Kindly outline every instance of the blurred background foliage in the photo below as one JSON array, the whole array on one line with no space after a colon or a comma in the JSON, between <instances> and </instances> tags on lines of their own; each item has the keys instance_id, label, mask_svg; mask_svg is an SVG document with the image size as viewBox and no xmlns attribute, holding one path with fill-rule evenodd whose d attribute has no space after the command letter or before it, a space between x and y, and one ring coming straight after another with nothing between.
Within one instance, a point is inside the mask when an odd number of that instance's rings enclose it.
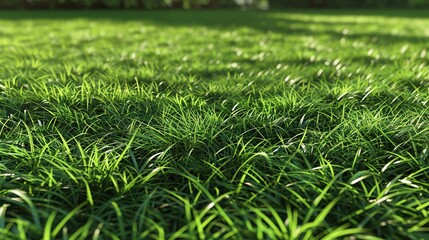
<instances>
[{"instance_id":1,"label":"blurred background foliage","mask_svg":"<svg viewBox=\"0 0 429 240\"><path fill-rule=\"evenodd\" d=\"M49 8L53 9L58 8L113 8L134 9L132 8L145 9L176 8L182 8L186 9L193 8L255 8L263 9L274 8L416 8L429 7L429 0L0 0L0 8Z\"/></svg>"}]
</instances>

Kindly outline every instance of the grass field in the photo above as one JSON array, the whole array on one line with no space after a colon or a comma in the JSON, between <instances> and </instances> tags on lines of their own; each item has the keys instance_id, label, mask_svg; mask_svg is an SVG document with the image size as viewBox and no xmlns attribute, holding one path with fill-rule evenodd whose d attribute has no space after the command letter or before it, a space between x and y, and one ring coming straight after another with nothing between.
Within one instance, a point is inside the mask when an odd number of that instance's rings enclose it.
<instances>
[{"instance_id":1,"label":"grass field","mask_svg":"<svg viewBox=\"0 0 429 240\"><path fill-rule=\"evenodd\" d=\"M260 12L211 11L191 12L168 11L156 12L17 12L0 12L0 239L7 239L304 239L429 239L429 71L427 66L429 62L429 12L336 11Z\"/></svg>"}]
</instances>

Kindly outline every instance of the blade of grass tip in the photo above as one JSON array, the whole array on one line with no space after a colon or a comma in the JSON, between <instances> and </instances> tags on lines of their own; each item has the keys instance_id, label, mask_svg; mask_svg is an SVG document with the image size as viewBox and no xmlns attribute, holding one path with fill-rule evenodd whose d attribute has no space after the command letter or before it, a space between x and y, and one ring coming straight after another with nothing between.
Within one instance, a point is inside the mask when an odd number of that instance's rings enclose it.
<instances>
[{"instance_id":1,"label":"blade of grass tip","mask_svg":"<svg viewBox=\"0 0 429 240\"><path fill-rule=\"evenodd\" d=\"M142 182L140 184L146 183L147 182L152 178L159 172L165 169L167 169L167 167L158 167L154 169L148 174L144 177ZM133 183L135 182L134 180Z\"/></svg>"},{"instance_id":2,"label":"blade of grass tip","mask_svg":"<svg viewBox=\"0 0 429 240\"><path fill-rule=\"evenodd\" d=\"M363 170L356 173L349 179L348 183L352 185L353 185L367 178L372 176L372 174L371 172L367 170Z\"/></svg>"},{"instance_id":3,"label":"blade of grass tip","mask_svg":"<svg viewBox=\"0 0 429 240\"><path fill-rule=\"evenodd\" d=\"M244 161L236 171L232 178L231 177L231 182L233 182L237 176L237 175L241 170L242 168L246 166L248 162L249 162L256 157L260 156L264 158L265 160L270 161L270 158L267 153L263 152L259 152L251 156L245 161ZM241 190L237 190L238 192ZM248 171L247 169L246 173Z\"/></svg>"},{"instance_id":4,"label":"blade of grass tip","mask_svg":"<svg viewBox=\"0 0 429 240\"><path fill-rule=\"evenodd\" d=\"M257 208L251 207L250 210L252 211L262 220L269 226L271 232L272 231L273 231L275 235L280 236L284 235L282 233L282 232L272 219L260 210ZM263 225L265 225L264 223Z\"/></svg>"},{"instance_id":5,"label":"blade of grass tip","mask_svg":"<svg viewBox=\"0 0 429 240\"><path fill-rule=\"evenodd\" d=\"M125 148L122 152L121 154L116 160L112 167L112 170L117 168L119 164L125 156L128 153L132 143L133 143L135 137L138 132L139 131L135 131L134 133L127 144Z\"/></svg>"},{"instance_id":6,"label":"blade of grass tip","mask_svg":"<svg viewBox=\"0 0 429 240\"><path fill-rule=\"evenodd\" d=\"M85 185L87 195L87 199L90 205L93 206L94 204L91 191L90 187L88 183L85 179L82 179L82 180Z\"/></svg>"},{"instance_id":7,"label":"blade of grass tip","mask_svg":"<svg viewBox=\"0 0 429 240\"><path fill-rule=\"evenodd\" d=\"M292 209L290 205L287 205L286 211L287 217L285 224L288 227L289 231L289 235L290 239L294 239L298 238L299 234L298 219L299 215L297 210L295 208L292 212Z\"/></svg>"},{"instance_id":8,"label":"blade of grass tip","mask_svg":"<svg viewBox=\"0 0 429 240\"><path fill-rule=\"evenodd\" d=\"M57 133L60 138L62 143L63 143L63 145L67 152L67 154L70 154L71 153L70 148L67 141L58 129L56 129Z\"/></svg>"},{"instance_id":9,"label":"blade of grass tip","mask_svg":"<svg viewBox=\"0 0 429 240\"><path fill-rule=\"evenodd\" d=\"M306 235L307 234L311 234L311 229L319 226L323 221L329 213L330 211L341 198L342 197L337 197L328 204L323 209L317 216L313 222L306 222L305 225L304 223L300 229L301 232L307 232ZM309 230L308 233L307 231L308 230Z\"/></svg>"},{"instance_id":10,"label":"blade of grass tip","mask_svg":"<svg viewBox=\"0 0 429 240\"><path fill-rule=\"evenodd\" d=\"M202 227L201 217L198 213L198 211L194 209L193 211L194 215L194 221L193 221L196 227L199 239L203 239L202 240L206 239L203 226Z\"/></svg>"},{"instance_id":11,"label":"blade of grass tip","mask_svg":"<svg viewBox=\"0 0 429 240\"><path fill-rule=\"evenodd\" d=\"M139 175L153 160L159 160L166 156L166 153L174 146L172 145L168 147L163 151L159 152L155 154L154 154L147 159L138 170Z\"/></svg>"},{"instance_id":12,"label":"blade of grass tip","mask_svg":"<svg viewBox=\"0 0 429 240\"><path fill-rule=\"evenodd\" d=\"M333 178L322 191L315 199L313 202L313 205L309 210L305 217L304 222L304 223L308 223L315 210L325 195L332 186L335 181L345 172L351 170L348 168L343 170L342 171L333 177ZM329 207L329 204L328 205Z\"/></svg>"},{"instance_id":13,"label":"blade of grass tip","mask_svg":"<svg viewBox=\"0 0 429 240\"><path fill-rule=\"evenodd\" d=\"M387 194L394 185L403 175L404 174L400 174L397 176L392 180L388 183L387 184L384 189L380 192L379 193L377 197L377 199L379 199L383 198L383 196Z\"/></svg>"},{"instance_id":14,"label":"blade of grass tip","mask_svg":"<svg viewBox=\"0 0 429 240\"><path fill-rule=\"evenodd\" d=\"M41 225L39 215L33 203L29 197L28 197L24 191L16 189L12 190L10 192L20 197L30 208L31 213L35 224L36 228L41 229Z\"/></svg>"},{"instance_id":15,"label":"blade of grass tip","mask_svg":"<svg viewBox=\"0 0 429 240\"><path fill-rule=\"evenodd\" d=\"M94 220L93 221L93 217L90 217L87 222L73 233L68 240L84 239L88 239L89 231L90 230Z\"/></svg>"},{"instance_id":16,"label":"blade of grass tip","mask_svg":"<svg viewBox=\"0 0 429 240\"><path fill-rule=\"evenodd\" d=\"M86 153L79 141L75 138L73 138L74 141L76 145L78 150L79 150L80 158L84 161L84 165L87 167L89 167L89 165L87 161L87 158Z\"/></svg>"},{"instance_id":17,"label":"blade of grass tip","mask_svg":"<svg viewBox=\"0 0 429 240\"><path fill-rule=\"evenodd\" d=\"M281 232L281 233L280 237L282 234L283 236L287 234L287 231L286 226L284 222L280 216L279 215L275 208L272 207L267 204L266 208L268 209L276 222L278 227Z\"/></svg>"},{"instance_id":18,"label":"blade of grass tip","mask_svg":"<svg viewBox=\"0 0 429 240\"><path fill-rule=\"evenodd\" d=\"M408 230L409 233L417 232L421 231L422 227L427 226L427 225L429 222L429 218L425 218L427 219L424 219L416 224L410 228ZM428 229L427 227L426 229Z\"/></svg>"},{"instance_id":19,"label":"blade of grass tip","mask_svg":"<svg viewBox=\"0 0 429 240\"><path fill-rule=\"evenodd\" d=\"M341 237L357 234L362 234L366 232L366 230L362 228L351 228L347 229L347 225L344 225L337 228L331 232L327 235L322 238L321 240L326 240L337 239Z\"/></svg>"},{"instance_id":20,"label":"blade of grass tip","mask_svg":"<svg viewBox=\"0 0 429 240\"><path fill-rule=\"evenodd\" d=\"M420 211L429 207L429 200L423 204L419 205L416 209L418 211Z\"/></svg>"},{"instance_id":21,"label":"blade of grass tip","mask_svg":"<svg viewBox=\"0 0 429 240\"><path fill-rule=\"evenodd\" d=\"M150 234L156 230L158 233L158 238L156 239L165 239L165 231L163 227L161 225L150 218L146 218L147 224L147 225L151 226L147 228L144 232L140 233L138 240L139 239L147 239L148 237L149 236L154 236L154 234ZM155 237L151 237L153 238Z\"/></svg>"},{"instance_id":22,"label":"blade of grass tip","mask_svg":"<svg viewBox=\"0 0 429 240\"><path fill-rule=\"evenodd\" d=\"M257 225L256 230L257 230L256 234L256 238L259 239L264 239L264 232L266 228L262 222L262 219L259 217L257 217L255 221L256 227Z\"/></svg>"},{"instance_id":23,"label":"blade of grass tip","mask_svg":"<svg viewBox=\"0 0 429 240\"><path fill-rule=\"evenodd\" d=\"M26 230L24 226L25 225L27 225L27 222L23 220L19 220L15 223L17 224L18 233L20 237L21 240L25 240L27 239L26 234L27 231Z\"/></svg>"},{"instance_id":24,"label":"blade of grass tip","mask_svg":"<svg viewBox=\"0 0 429 240\"><path fill-rule=\"evenodd\" d=\"M352 167L350 168L354 169L355 165L356 165L357 161L359 158L361 154L362 150L362 148L359 148L356 153L353 160Z\"/></svg>"},{"instance_id":25,"label":"blade of grass tip","mask_svg":"<svg viewBox=\"0 0 429 240\"><path fill-rule=\"evenodd\" d=\"M93 234L92 240L96 240L100 238L101 228L102 230L103 224L101 223L99 224L98 225Z\"/></svg>"},{"instance_id":26,"label":"blade of grass tip","mask_svg":"<svg viewBox=\"0 0 429 240\"><path fill-rule=\"evenodd\" d=\"M43 240L50 240L52 236L51 233L52 225L54 220L57 213L56 212L52 212L49 216L45 225L44 230L43 236Z\"/></svg>"},{"instance_id":27,"label":"blade of grass tip","mask_svg":"<svg viewBox=\"0 0 429 240\"><path fill-rule=\"evenodd\" d=\"M336 204L341 198L342 197L337 197L328 204L320 213L313 222L314 223L317 225L321 224L326 217L329 213L330 211Z\"/></svg>"},{"instance_id":28,"label":"blade of grass tip","mask_svg":"<svg viewBox=\"0 0 429 240\"><path fill-rule=\"evenodd\" d=\"M116 192L117 193L121 192L120 191L118 183L115 176L111 175L109 177L111 181L111 182L114 186L114 188Z\"/></svg>"},{"instance_id":29,"label":"blade of grass tip","mask_svg":"<svg viewBox=\"0 0 429 240\"><path fill-rule=\"evenodd\" d=\"M212 203L216 203L216 200L210 192L193 176L189 173L188 174L187 170L182 168L182 169L186 174L179 172L175 172L176 174L181 176L189 180L202 192L207 196ZM215 209L216 208L220 215L228 224L235 231L233 232L238 232L238 230L235 226L234 222L232 220L224 210L222 207L217 204L214 204Z\"/></svg>"},{"instance_id":30,"label":"blade of grass tip","mask_svg":"<svg viewBox=\"0 0 429 240\"><path fill-rule=\"evenodd\" d=\"M102 230L103 232L103 236L105 236L105 239L116 240L123 240L117 236L115 232L114 234L112 231L107 230L107 228L106 228ZM139 238L137 239L141 239L143 238ZM83 237L82 239L84 239Z\"/></svg>"},{"instance_id":31,"label":"blade of grass tip","mask_svg":"<svg viewBox=\"0 0 429 240\"><path fill-rule=\"evenodd\" d=\"M334 176L334 177L327 185L319 195L320 196L317 196L313 203L314 206L317 206L323 198L327 192L332 186L335 181L336 183L336 181L341 175L350 170L350 168L346 168L348 169L343 169L341 172Z\"/></svg>"},{"instance_id":32,"label":"blade of grass tip","mask_svg":"<svg viewBox=\"0 0 429 240\"><path fill-rule=\"evenodd\" d=\"M201 224L201 226L203 229L206 228L207 225L219 215L216 213L212 213L214 214L210 215L207 217L206 218Z\"/></svg>"},{"instance_id":33,"label":"blade of grass tip","mask_svg":"<svg viewBox=\"0 0 429 240\"><path fill-rule=\"evenodd\" d=\"M77 214L78 211L85 206L88 202L84 202L80 204L66 215L57 225L52 232L52 237L55 238L68 221L76 214Z\"/></svg>"},{"instance_id":34,"label":"blade of grass tip","mask_svg":"<svg viewBox=\"0 0 429 240\"><path fill-rule=\"evenodd\" d=\"M306 152L305 148L306 149L304 142L305 139L308 132L308 127L305 127L305 128L299 143L298 146L297 151L301 153L305 153ZM307 158L304 158L305 161L304 161L307 166L308 169L312 169L311 163L309 162ZM305 115L306 114L304 114L303 119ZM303 120L302 118L301 121Z\"/></svg>"},{"instance_id":35,"label":"blade of grass tip","mask_svg":"<svg viewBox=\"0 0 429 240\"><path fill-rule=\"evenodd\" d=\"M66 151L66 153L70 159L71 160L72 160L71 151L69 147L68 143L64 137L58 129L56 129L56 131L61 140Z\"/></svg>"},{"instance_id":36,"label":"blade of grass tip","mask_svg":"<svg viewBox=\"0 0 429 240\"><path fill-rule=\"evenodd\" d=\"M208 212L219 202L223 199L225 198L229 198L229 194L233 193L233 191L231 191L226 193L225 193L219 196L206 206L198 215L198 219L203 219Z\"/></svg>"},{"instance_id":37,"label":"blade of grass tip","mask_svg":"<svg viewBox=\"0 0 429 240\"><path fill-rule=\"evenodd\" d=\"M236 194L239 194L242 188L245 181L245 179L250 169L250 167L248 167L244 172L241 178L236 190ZM235 174L239 173L238 172L238 169L237 172ZM231 181L233 181L232 179ZM240 167L241 169L241 166Z\"/></svg>"},{"instance_id":38,"label":"blade of grass tip","mask_svg":"<svg viewBox=\"0 0 429 240\"><path fill-rule=\"evenodd\" d=\"M98 148L97 144L95 144L92 146L92 150L90 156L91 165L92 165L98 168L100 166L99 162L100 164L100 158L99 154L100 152Z\"/></svg>"},{"instance_id":39,"label":"blade of grass tip","mask_svg":"<svg viewBox=\"0 0 429 240\"><path fill-rule=\"evenodd\" d=\"M23 122L24 126L26 130L29 142L30 151L33 155L34 151L34 147L33 136L32 132L28 126L28 125Z\"/></svg>"}]
</instances>

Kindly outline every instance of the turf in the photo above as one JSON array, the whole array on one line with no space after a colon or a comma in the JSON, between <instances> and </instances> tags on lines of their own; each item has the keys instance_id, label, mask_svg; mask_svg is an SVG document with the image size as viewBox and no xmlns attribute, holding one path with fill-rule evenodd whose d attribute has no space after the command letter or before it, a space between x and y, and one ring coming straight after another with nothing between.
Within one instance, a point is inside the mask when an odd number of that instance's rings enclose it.
<instances>
[{"instance_id":1,"label":"turf","mask_svg":"<svg viewBox=\"0 0 429 240\"><path fill-rule=\"evenodd\" d=\"M428 18L429 12L379 11L295 11L247 12L227 11L91 12L16 11L0 13L0 239L296 239L429 239L429 124Z\"/></svg>"}]
</instances>

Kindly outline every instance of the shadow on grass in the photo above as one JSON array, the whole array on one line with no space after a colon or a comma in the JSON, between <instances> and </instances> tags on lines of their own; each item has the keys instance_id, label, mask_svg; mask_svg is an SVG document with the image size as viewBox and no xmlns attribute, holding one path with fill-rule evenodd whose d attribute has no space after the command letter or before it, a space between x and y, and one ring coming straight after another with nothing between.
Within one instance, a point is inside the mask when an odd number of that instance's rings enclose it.
<instances>
[{"instance_id":1,"label":"shadow on grass","mask_svg":"<svg viewBox=\"0 0 429 240\"><path fill-rule=\"evenodd\" d=\"M205 27L226 30L233 30L239 28L248 28L266 33L271 32L292 35L313 36L315 37L323 35L336 39L344 37L341 30L347 28L362 28L364 31L368 24L364 24L357 21L341 21L329 19L329 16L342 17L352 16L361 17L384 17L387 21L399 18L429 18L429 12L424 10L411 11L353 10L318 10L274 11L264 12L250 11L246 12L231 10L218 11L214 10L192 11L179 11L175 10L153 11L144 11L128 10L124 11L114 10L100 10L96 11L84 10L67 11L43 10L36 11L0 11L0 20L9 20L13 21L30 20L67 20L76 19L101 20L119 22L128 22L130 21L154 24L161 26L180 27ZM405 42L411 43L428 41L428 37L407 35L398 35L386 33L356 32L352 32L347 38L354 40L372 39L377 38L377 43L384 44L389 44ZM295 14L304 14L320 16L326 16L328 20L312 19L297 19ZM311 24L314 28L308 28Z\"/></svg>"}]
</instances>

